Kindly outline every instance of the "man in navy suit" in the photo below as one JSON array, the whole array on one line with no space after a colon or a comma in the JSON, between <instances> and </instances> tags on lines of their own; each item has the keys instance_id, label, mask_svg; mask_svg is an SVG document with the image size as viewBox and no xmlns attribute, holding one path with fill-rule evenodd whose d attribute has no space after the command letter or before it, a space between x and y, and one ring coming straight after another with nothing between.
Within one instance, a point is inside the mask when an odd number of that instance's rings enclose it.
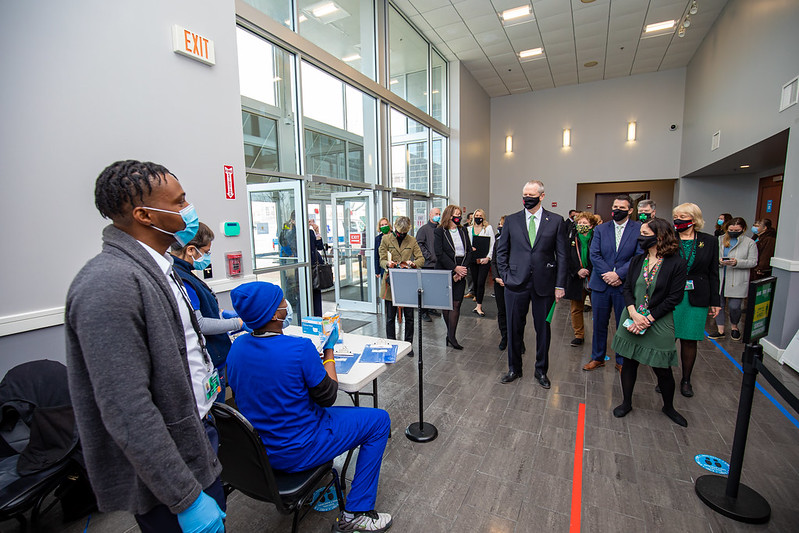
<instances>
[{"instance_id":1,"label":"man in navy suit","mask_svg":"<svg viewBox=\"0 0 799 533\"><path fill-rule=\"evenodd\" d=\"M547 376L549 347L551 338L550 324L546 320L553 303L563 297L567 272L566 267L567 249L564 220L561 216L543 209L541 202L545 196L543 182L535 180L527 182L523 189L523 202L525 209L507 216L497 246L496 261L499 274L504 283L507 323L510 340L508 347L509 372L501 377L501 383L509 383L522 377L522 348L526 316L532 304L533 321L536 334L536 353L535 376L543 388L550 389L550 382Z\"/></svg>"},{"instance_id":2,"label":"man in navy suit","mask_svg":"<svg viewBox=\"0 0 799 533\"><path fill-rule=\"evenodd\" d=\"M641 253L637 240L640 233L641 223L630 219L633 202L629 195L620 195L615 198L612 207L612 220L596 227L589 254L594 268L588 286L591 291L591 299L593 318L593 336L591 360L582 369L588 371L604 366L607 347L608 328L611 310L615 313L617 329L624 306L623 286L632 257ZM616 369L620 371L624 359L616 353Z\"/></svg>"}]
</instances>

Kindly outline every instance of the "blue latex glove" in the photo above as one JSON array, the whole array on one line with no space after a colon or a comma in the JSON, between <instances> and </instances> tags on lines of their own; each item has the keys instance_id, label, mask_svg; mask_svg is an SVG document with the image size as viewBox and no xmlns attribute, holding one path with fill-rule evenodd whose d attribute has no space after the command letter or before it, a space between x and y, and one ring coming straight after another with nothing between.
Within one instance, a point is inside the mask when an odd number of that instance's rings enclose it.
<instances>
[{"instance_id":1,"label":"blue latex glove","mask_svg":"<svg viewBox=\"0 0 799 533\"><path fill-rule=\"evenodd\" d=\"M327 341L323 346L323 349L334 349L335 345L338 341L339 337L339 333L338 324L336 324Z\"/></svg>"},{"instance_id":2,"label":"blue latex glove","mask_svg":"<svg viewBox=\"0 0 799 533\"><path fill-rule=\"evenodd\" d=\"M222 310L221 314L222 318L226 319L235 318L240 318L238 314L234 311ZM232 333L237 333L242 330L252 334L253 329L249 328L242 320L242 327L238 330L231 332Z\"/></svg>"},{"instance_id":3,"label":"blue latex glove","mask_svg":"<svg viewBox=\"0 0 799 533\"><path fill-rule=\"evenodd\" d=\"M197 499L191 505L191 506L182 512L177 514L178 521L183 533L223 533L225 529L223 521L226 515L221 510L215 500L210 496L203 492L201 492Z\"/></svg>"}]
</instances>

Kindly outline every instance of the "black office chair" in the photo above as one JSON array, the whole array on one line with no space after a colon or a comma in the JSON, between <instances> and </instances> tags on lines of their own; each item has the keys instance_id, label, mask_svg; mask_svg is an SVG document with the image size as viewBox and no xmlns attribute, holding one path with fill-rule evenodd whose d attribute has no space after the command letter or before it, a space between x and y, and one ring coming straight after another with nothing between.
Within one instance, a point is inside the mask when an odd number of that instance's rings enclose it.
<instances>
[{"instance_id":1,"label":"black office chair","mask_svg":"<svg viewBox=\"0 0 799 533\"><path fill-rule=\"evenodd\" d=\"M226 404L214 403L211 410L219 435L218 457L223 467L221 477L226 486L226 491L238 490L251 498L272 503L276 506L279 512L286 515L293 514L292 533L296 533L300 521L331 487L334 485L340 510L344 511L344 500L340 485L339 475L331 461L309 470L296 473L287 473L272 469L259 434L244 416ZM314 491L328 473L333 477L317 498L313 498Z\"/></svg>"}]
</instances>

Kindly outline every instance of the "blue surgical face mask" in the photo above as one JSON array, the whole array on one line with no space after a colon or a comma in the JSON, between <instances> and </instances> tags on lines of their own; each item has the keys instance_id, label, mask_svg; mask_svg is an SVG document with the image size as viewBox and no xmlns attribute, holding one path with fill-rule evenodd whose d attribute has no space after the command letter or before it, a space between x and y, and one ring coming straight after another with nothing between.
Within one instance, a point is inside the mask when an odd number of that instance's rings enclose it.
<instances>
[{"instance_id":1,"label":"blue surgical face mask","mask_svg":"<svg viewBox=\"0 0 799 533\"><path fill-rule=\"evenodd\" d=\"M440 223L441 217L440 215L437 215L432 218L433 222L438 223Z\"/></svg>"},{"instance_id":2,"label":"blue surgical face mask","mask_svg":"<svg viewBox=\"0 0 799 533\"><path fill-rule=\"evenodd\" d=\"M181 247L185 247L196 235L199 228L199 218L193 205L189 204L178 212L143 206L143 208L166 213L179 214L184 222L185 228L177 232L169 232L153 225L153 228L164 233L174 236L176 240Z\"/></svg>"},{"instance_id":3,"label":"blue surgical face mask","mask_svg":"<svg viewBox=\"0 0 799 533\"><path fill-rule=\"evenodd\" d=\"M287 307L278 307L277 310L285 309L287 313L286 318L283 319L282 329L284 329L291 325L293 317L293 310L291 306L290 302L287 301Z\"/></svg>"},{"instance_id":4,"label":"blue surgical face mask","mask_svg":"<svg viewBox=\"0 0 799 533\"><path fill-rule=\"evenodd\" d=\"M753 234L757 234L759 232L759 228L757 226L753 226L751 229L751 230Z\"/></svg>"},{"instance_id":5,"label":"blue surgical face mask","mask_svg":"<svg viewBox=\"0 0 799 533\"><path fill-rule=\"evenodd\" d=\"M193 259L193 266L195 270L203 270L209 266L211 262L211 256L210 252L202 254L202 255L200 260Z\"/></svg>"}]
</instances>

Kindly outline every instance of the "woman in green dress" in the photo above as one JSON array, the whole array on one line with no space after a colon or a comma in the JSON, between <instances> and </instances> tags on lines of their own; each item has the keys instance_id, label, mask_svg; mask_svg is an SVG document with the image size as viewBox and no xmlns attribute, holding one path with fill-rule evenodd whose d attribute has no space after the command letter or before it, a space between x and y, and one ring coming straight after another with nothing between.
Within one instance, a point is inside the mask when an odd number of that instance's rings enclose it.
<instances>
[{"instance_id":1,"label":"woman in green dress","mask_svg":"<svg viewBox=\"0 0 799 533\"><path fill-rule=\"evenodd\" d=\"M631 260L624 288L624 295L626 307L621 316L622 327L618 328L611 347L624 358L621 373L623 403L613 410L614 417L623 417L632 410L632 396L639 364L643 363L652 367L656 375L663 399L663 412L675 423L687 428L687 421L673 407L675 384L671 367L677 365L673 311L683 297L687 273L686 262L678 252L680 246L673 225L662 219L655 218L642 225L638 242L644 252Z\"/></svg>"},{"instance_id":2,"label":"woman in green dress","mask_svg":"<svg viewBox=\"0 0 799 533\"><path fill-rule=\"evenodd\" d=\"M679 390L683 396L691 398L694 394L690 379L697 355L697 343L705 338L705 326L708 314L714 317L720 312L718 260L718 239L710 234L699 232L705 226L700 208L694 203L683 203L673 209L674 224L680 240L679 254L687 261L687 277L683 299L674 310L675 335L680 341L680 356L682 367L682 377Z\"/></svg>"}]
</instances>

